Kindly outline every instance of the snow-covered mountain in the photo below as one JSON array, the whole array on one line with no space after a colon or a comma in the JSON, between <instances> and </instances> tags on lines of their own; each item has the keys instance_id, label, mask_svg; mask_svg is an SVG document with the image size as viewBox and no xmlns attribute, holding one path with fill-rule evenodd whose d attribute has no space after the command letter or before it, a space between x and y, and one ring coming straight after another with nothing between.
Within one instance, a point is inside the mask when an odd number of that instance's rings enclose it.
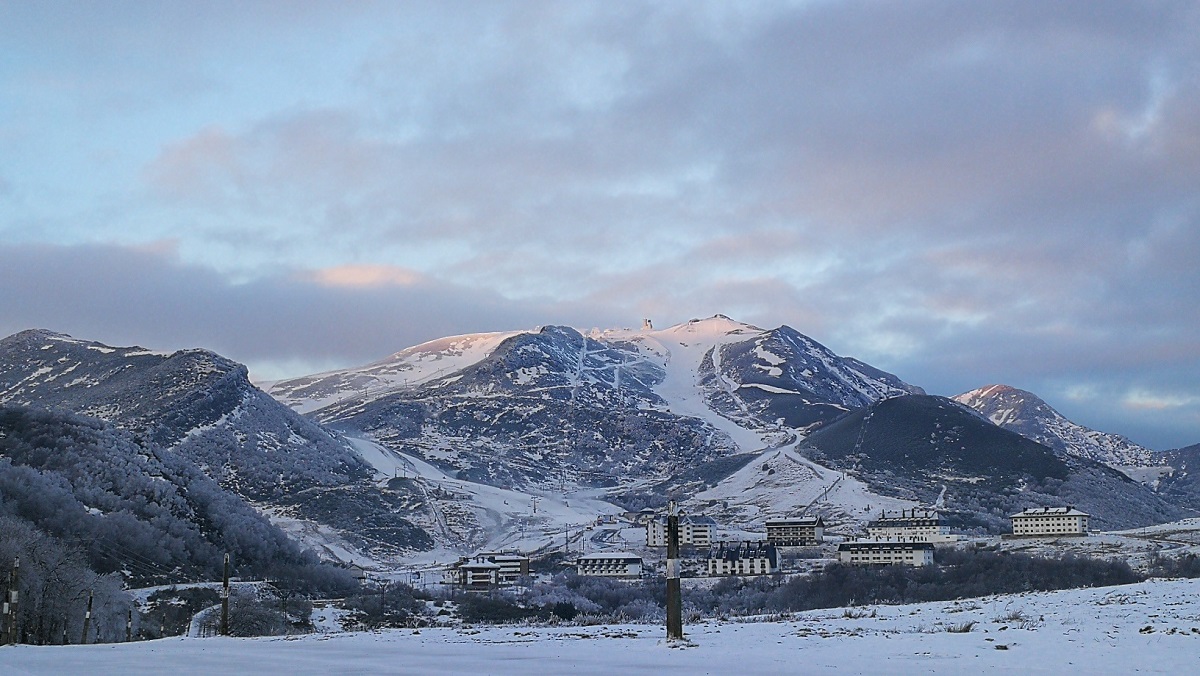
<instances>
[{"instance_id":1,"label":"snow-covered mountain","mask_svg":"<svg viewBox=\"0 0 1200 676\"><path fill-rule=\"evenodd\" d=\"M209 351L197 349L158 354L138 347L114 347L44 330L28 330L0 340L0 403L38 409L64 411L96 418L190 462L224 488L237 494L281 522L319 527L349 548L392 554L428 549L435 544L429 534L411 523L408 516L424 509L423 496L404 487L385 488L374 483L375 471L348 442L276 401L249 382L246 367Z\"/></svg>"},{"instance_id":2,"label":"snow-covered mountain","mask_svg":"<svg viewBox=\"0 0 1200 676\"><path fill-rule=\"evenodd\" d=\"M1068 420L1039 397L1027 391L1004 385L990 385L955 396L954 400L974 410L995 424L1050 447L1062 454L1093 460L1127 472L1133 468L1163 466L1164 456L1134 443L1122 436L1093 430Z\"/></svg>"},{"instance_id":3,"label":"snow-covered mountain","mask_svg":"<svg viewBox=\"0 0 1200 676\"><path fill-rule=\"evenodd\" d=\"M502 486L606 485L660 478L728 456L779 446L848 411L886 396L922 391L896 377L836 354L787 326L768 331L719 315L662 329L616 329L583 333L572 328L551 326L529 331L451 337L408 348L372 365L274 383L268 391L280 400L348 433L365 433L389 448L421 457L455 476Z\"/></svg>"},{"instance_id":4,"label":"snow-covered mountain","mask_svg":"<svg viewBox=\"0 0 1200 676\"><path fill-rule=\"evenodd\" d=\"M1169 472L1160 477L1156 486L1157 490L1181 504L1200 510L1200 443L1183 448L1170 450L1163 453Z\"/></svg>"}]
</instances>

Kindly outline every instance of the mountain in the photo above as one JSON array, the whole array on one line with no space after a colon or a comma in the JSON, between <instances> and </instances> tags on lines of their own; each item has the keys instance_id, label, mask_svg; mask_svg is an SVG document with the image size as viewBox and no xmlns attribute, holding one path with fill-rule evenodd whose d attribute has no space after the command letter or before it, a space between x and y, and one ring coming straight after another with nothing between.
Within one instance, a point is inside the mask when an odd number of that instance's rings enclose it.
<instances>
[{"instance_id":1,"label":"mountain","mask_svg":"<svg viewBox=\"0 0 1200 676\"><path fill-rule=\"evenodd\" d=\"M810 435L800 448L806 457L856 476L877 492L942 508L962 527L978 527L1000 533L1008 529L1007 515L1031 506L1073 505L1092 515L1092 526L1102 529L1129 528L1179 519L1190 514L1123 474L1090 459L1056 453L1053 449L986 421L948 398L911 395L887 399L850 413Z\"/></svg>"},{"instance_id":2,"label":"mountain","mask_svg":"<svg viewBox=\"0 0 1200 676\"><path fill-rule=\"evenodd\" d=\"M1165 464L1170 468L1170 472L1161 477L1156 485L1157 491L1179 503L1200 511L1200 443L1186 447L1167 451L1163 453Z\"/></svg>"},{"instance_id":3,"label":"mountain","mask_svg":"<svg viewBox=\"0 0 1200 676\"><path fill-rule=\"evenodd\" d=\"M365 434L394 450L418 456L456 477L500 486L552 488L568 484L601 486L662 479L731 455L756 451L790 442L851 409L893 394L922 391L891 375L838 355L787 326L768 331L718 315L659 330L618 329L583 333L570 327L546 326L535 330L450 337L409 348L375 364L275 383L268 389L274 397L347 434Z\"/></svg>"},{"instance_id":4,"label":"mountain","mask_svg":"<svg viewBox=\"0 0 1200 676\"><path fill-rule=\"evenodd\" d=\"M75 413L96 418L131 434L133 442L154 445L195 465L221 486L254 503L273 517L293 523L309 521L328 526L352 549L399 553L430 548L433 542L425 531L405 517L422 509L422 496L374 483L375 471L346 441L284 406L248 382L246 367L209 351L196 349L161 354L137 347L113 347L43 330L28 330L0 340L0 403Z\"/></svg>"},{"instance_id":5,"label":"mountain","mask_svg":"<svg viewBox=\"0 0 1200 676\"><path fill-rule=\"evenodd\" d=\"M247 576L302 577L321 584L353 584L348 572L322 569L313 553L306 553L241 497L222 488L189 459L93 418L8 404L0 406L0 515L25 521L51 539L70 540L83 550L92 569L100 573L121 572L126 579L138 584L220 579L223 554L230 553L239 573Z\"/></svg>"},{"instance_id":6,"label":"mountain","mask_svg":"<svg viewBox=\"0 0 1200 676\"><path fill-rule=\"evenodd\" d=\"M1004 385L991 385L958 395L953 399L977 412L998 426L1045 445L1064 455L1090 459L1130 473L1132 469L1162 466L1164 458L1161 454L1136 444L1119 435L1096 431L1070 421L1033 393Z\"/></svg>"}]
</instances>

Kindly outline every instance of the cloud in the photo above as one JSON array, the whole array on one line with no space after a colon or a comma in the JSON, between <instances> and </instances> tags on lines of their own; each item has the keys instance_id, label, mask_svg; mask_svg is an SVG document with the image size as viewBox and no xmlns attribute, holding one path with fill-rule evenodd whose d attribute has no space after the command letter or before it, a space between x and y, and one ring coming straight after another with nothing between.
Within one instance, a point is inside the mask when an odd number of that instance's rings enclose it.
<instances>
[{"instance_id":1,"label":"cloud","mask_svg":"<svg viewBox=\"0 0 1200 676\"><path fill-rule=\"evenodd\" d=\"M1087 424L1149 431L1149 422L1121 404L1128 392L1188 393L1197 379L1200 224L1200 10L1191 2L918 2L620 3L320 4L176 9L166 21L139 10L72 24L69 41L55 43L44 19L24 50L48 78L81 79L79 61L88 80L122 83L114 98L138 103L122 113L72 96L41 129L39 115L0 119L0 176L10 177L23 209L0 214L0 227L27 295L49 303L10 314L104 328L139 341L138 333L229 349L247 359L352 363L437 335L576 320L582 326L676 321L720 312L763 326L788 325L938 393L951 394L998 381L1057 396ZM1191 408L1155 409L1160 439L1200 434ZM112 300L67 283L70 266L91 271L115 289ZM42 111L54 88L14 89L21 111ZM121 166L140 167L133 180L93 159L103 153L123 153ZM155 309L163 322L143 320L117 299ZM128 44L88 25L108 17ZM44 261L43 268L22 267L13 246ZM56 186L40 197L32 174ZM171 242L170 250L134 251L154 242ZM179 41L181 52L152 48Z\"/></svg>"},{"instance_id":2,"label":"cloud","mask_svg":"<svg viewBox=\"0 0 1200 676\"><path fill-rule=\"evenodd\" d=\"M310 276L317 284L329 287L365 288L387 286L411 287L422 281L421 275L411 270L381 265L346 265L314 271Z\"/></svg>"},{"instance_id":3,"label":"cloud","mask_svg":"<svg viewBox=\"0 0 1200 676\"><path fill-rule=\"evenodd\" d=\"M585 324L588 318L603 318L606 313L563 305L510 302L488 291L469 289L393 270L344 268L339 270L301 271L238 284L207 268L182 263L168 247L139 249L107 246L0 245L0 334L7 335L28 328L46 328L116 345L138 344L163 351L199 345L250 365L256 377L299 375L327 368L359 365L431 339L463 333L528 328L552 322Z\"/></svg>"}]
</instances>

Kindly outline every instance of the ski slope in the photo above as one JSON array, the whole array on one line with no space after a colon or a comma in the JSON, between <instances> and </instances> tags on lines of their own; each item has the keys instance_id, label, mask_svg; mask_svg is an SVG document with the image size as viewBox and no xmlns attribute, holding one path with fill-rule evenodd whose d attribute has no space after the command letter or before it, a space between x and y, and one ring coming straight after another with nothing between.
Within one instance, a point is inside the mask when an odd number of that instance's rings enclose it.
<instances>
[{"instance_id":1,"label":"ski slope","mask_svg":"<svg viewBox=\"0 0 1200 676\"><path fill-rule=\"evenodd\" d=\"M790 518L808 514L837 514L844 526L869 520L872 514L884 510L910 509L919 505L913 502L882 496L870 491L866 485L849 475L819 465L803 457L792 446L768 451L713 487L692 497L686 504L695 511L709 514L723 523L754 527L760 530L764 521L771 518Z\"/></svg>"},{"instance_id":2,"label":"ski slope","mask_svg":"<svg viewBox=\"0 0 1200 676\"><path fill-rule=\"evenodd\" d=\"M761 329L720 316L703 320L694 320L660 330L633 331L625 329L604 331L598 335L604 339L629 341L637 345L644 358L654 360L666 370L665 380L653 389L667 404L665 409L677 415L702 419L730 437L742 453L763 449L769 445L762 432L745 428L713 411L708 405L698 382L698 371L707 352L712 348L718 365L720 346L749 340L765 332Z\"/></svg>"}]
</instances>

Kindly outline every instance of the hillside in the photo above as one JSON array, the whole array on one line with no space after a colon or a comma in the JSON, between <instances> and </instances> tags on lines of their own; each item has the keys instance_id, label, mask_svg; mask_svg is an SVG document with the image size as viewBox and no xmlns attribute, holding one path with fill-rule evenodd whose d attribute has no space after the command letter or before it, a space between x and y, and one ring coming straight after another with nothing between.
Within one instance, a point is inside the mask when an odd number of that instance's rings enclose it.
<instances>
[{"instance_id":1,"label":"hillside","mask_svg":"<svg viewBox=\"0 0 1200 676\"><path fill-rule=\"evenodd\" d=\"M320 566L314 554L305 552L239 496L222 488L188 459L92 418L3 404L0 408L0 514L24 521L51 538L79 543L92 569L100 573L120 572L131 583L143 584L220 579L223 555L229 552L240 575L306 578L310 583L335 587L351 583L347 573Z\"/></svg>"},{"instance_id":2,"label":"hillside","mask_svg":"<svg viewBox=\"0 0 1200 676\"><path fill-rule=\"evenodd\" d=\"M550 489L572 486L612 486L664 480L724 458L790 443L826 421L888 394L921 391L888 374L837 354L788 327L767 331L719 315L658 330L618 329L583 333L568 327L542 327L535 331L483 334L442 339L407 349L373 365L274 383L269 389L273 396L350 435L364 434L394 450L416 455L456 477L502 486Z\"/></svg>"},{"instance_id":3,"label":"hillside","mask_svg":"<svg viewBox=\"0 0 1200 676\"><path fill-rule=\"evenodd\" d=\"M246 367L209 351L196 349L163 354L136 347L114 347L43 330L28 330L0 340L0 403L67 412L98 418L129 434L132 441L157 446L195 466L224 489L230 490L275 518L323 525L341 548L392 556L433 547L432 538L408 519L408 513L421 511L423 503L417 495L375 484L375 472L345 440L282 405L248 382Z\"/></svg>"},{"instance_id":4,"label":"hillside","mask_svg":"<svg viewBox=\"0 0 1200 676\"><path fill-rule=\"evenodd\" d=\"M1000 533L1008 528L1007 515L1028 507L1071 504L1091 514L1093 527L1103 529L1127 528L1175 520L1191 514L1113 469L1084 458L1062 457L1049 448L987 422L948 398L914 395L892 398L851 413L811 435L802 446L803 454L820 463L845 470L881 493L941 507L960 527L977 527Z\"/></svg>"}]
</instances>

